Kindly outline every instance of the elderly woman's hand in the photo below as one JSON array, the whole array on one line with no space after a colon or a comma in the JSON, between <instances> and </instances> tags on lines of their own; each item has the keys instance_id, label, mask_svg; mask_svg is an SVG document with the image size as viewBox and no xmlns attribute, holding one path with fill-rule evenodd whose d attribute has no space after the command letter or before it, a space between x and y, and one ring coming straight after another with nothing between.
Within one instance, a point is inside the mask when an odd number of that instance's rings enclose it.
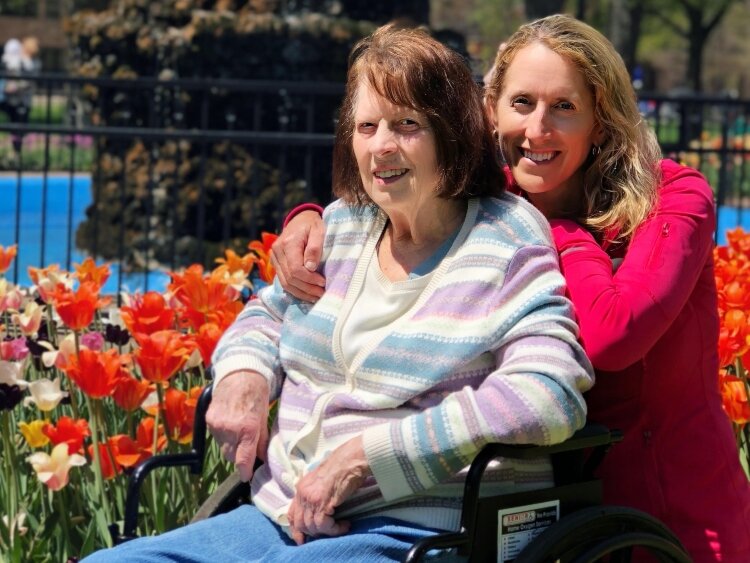
<instances>
[{"instance_id":1,"label":"elderly woman's hand","mask_svg":"<svg viewBox=\"0 0 750 563\"><path fill-rule=\"evenodd\" d=\"M209 430L220 445L222 455L229 461L234 463L243 481L247 481L252 477L256 456L264 460L268 444L268 432L269 388L266 379L256 372L243 371L230 374L219 382L214 389L211 403L206 415L206 420Z\"/></svg>"},{"instance_id":2,"label":"elderly woman's hand","mask_svg":"<svg viewBox=\"0 0 750 563\"><path fill-rule=\"evenodd\" d=\"M357 436L338 447L315 468L299 480L296 489L296 493L287 514L293 540L299 545L303 544L306 536L338 536L347 533L350 525L348 521L337 521L333 519L334 510L360 487L365 478L372 474L365 455L361 436Z\"/></svg>"}]
</instances>

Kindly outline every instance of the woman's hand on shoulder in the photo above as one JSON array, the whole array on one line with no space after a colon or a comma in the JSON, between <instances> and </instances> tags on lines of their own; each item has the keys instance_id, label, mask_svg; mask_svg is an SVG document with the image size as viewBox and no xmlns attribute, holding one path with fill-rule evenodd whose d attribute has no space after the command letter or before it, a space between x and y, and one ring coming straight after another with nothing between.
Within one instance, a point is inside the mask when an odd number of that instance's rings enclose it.
<instances>
[{"instance_id":1,"label":"woman's hand on shoulder","mask_svg":"<svg viewBox=\"0 0 750 563\"><path fill-rule=\"evenodd\" d=\"M321 216L316 211L303 211L292 218L272 247L271 260L280 283L287 292L299 299L310 302L315 302L324 294L325 278L316 271L321 258L325 229Z\"/></svg>"}]
</instances>

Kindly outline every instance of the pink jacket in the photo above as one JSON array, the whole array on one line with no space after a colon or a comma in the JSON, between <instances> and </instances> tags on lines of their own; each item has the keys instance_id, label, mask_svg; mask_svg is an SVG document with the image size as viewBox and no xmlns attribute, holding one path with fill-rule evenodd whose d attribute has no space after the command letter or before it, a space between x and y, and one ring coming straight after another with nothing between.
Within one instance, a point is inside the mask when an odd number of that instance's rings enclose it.
<instances>
[{"instance_id":1,"label":"pink jacket","mask_svg":"<svg viewBox=\"0 0 750 563\"><path fill-rule=\"evenodd\" d=\"M648 512L666 523L681 539L696 562L750 563L750 486L739 464L735 442L727 416L722 411L718 383L718 315L712 256L715 215L712 191L702 176L694 170L665 159L662 163L662 181L655 213L637 229L617 270L613 273L612 258L584 228L569 220L550 221L570 295L578 314L582 342L597 371L596 385L587 395L589 419L623 431L626 439L611 449L600 468L607 504L628 505Z\"/></svg>"}]
</instances>

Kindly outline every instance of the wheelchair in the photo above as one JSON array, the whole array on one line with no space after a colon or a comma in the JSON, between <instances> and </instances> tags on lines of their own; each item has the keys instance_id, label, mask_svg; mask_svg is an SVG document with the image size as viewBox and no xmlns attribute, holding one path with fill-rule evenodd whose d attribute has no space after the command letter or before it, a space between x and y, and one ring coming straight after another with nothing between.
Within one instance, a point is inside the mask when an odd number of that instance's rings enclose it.
<instances>
[{"instance_id":1,"label":"wheelchair","mask_svg":"<svg viewBox=\"0 0 750 563\"><path fill-rule=\"evenodd\" d=\"M429 551L450 549L469 562L562 563L593 563L599 561L618 563L637 561L647 552L653 561L687 563L692 561L678 539L665 525L646 513L628 507L602 506L602 483L593 477L594 470L610 447L622 440L622 433L590 422L565 442L549 446L490 444L482 449L470 466L465 483L460 530L424 538L414 544L405 557L404 562L419 562ZM210 403L212 388L210 383L202 392L196 407L192 447L191 452L153 456L139 465L129 477L122 532L115 523L109 526L114 543L118 544L135 538L141 485L150 472L159 467L187 466L193 475L202 473L206 442L206 412ZM490 462L499 457L530 458L550 455L553 464L554 486L543 489L485 497L480 496L482 476ZM191 521L196 522L251 502L249 484L241 482L236 471L218 487L199 509Z\"/></svg>"}]
</instances>

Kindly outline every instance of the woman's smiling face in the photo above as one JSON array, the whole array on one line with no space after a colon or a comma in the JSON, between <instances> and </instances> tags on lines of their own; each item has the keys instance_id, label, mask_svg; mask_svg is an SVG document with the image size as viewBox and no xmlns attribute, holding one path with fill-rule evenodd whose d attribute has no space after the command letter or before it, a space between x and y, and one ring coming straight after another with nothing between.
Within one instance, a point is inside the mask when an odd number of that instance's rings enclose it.
<instances>
[{"instance_id":1,"label":"woman's smiling face","mask_svg":"<svg viewBox=\"0 0 750 563\"><path fill-rule=\"evenodd\" d=\"M397 106L381 96L368 83L364 82L358 88L354 110L354 127L352 145L364 188L371 200L386 211L416 205L428 199L435 198L440 175L437 159L437 150L433 132L425 115L411 108Z\"/></svg>"},{"instance_id":2,"label":"woman's smiling face","mask_svg":"<svg viewBox=\"0 0 750 563\"><path fill-rule=\"evenodd\" d=\"M497 103L491 110L491 117L500 136L503 154L517 184L534 200L534 194L547 194L554 190L560 190L553 195L558 199L565 193L564 199L579 198L582 185L582 168L594 145L600 145L603 140L602 128L596 125L594 99L582 73L573 63L539 42L519 50L508 67Z\"/></svg>"}]
</instances>

